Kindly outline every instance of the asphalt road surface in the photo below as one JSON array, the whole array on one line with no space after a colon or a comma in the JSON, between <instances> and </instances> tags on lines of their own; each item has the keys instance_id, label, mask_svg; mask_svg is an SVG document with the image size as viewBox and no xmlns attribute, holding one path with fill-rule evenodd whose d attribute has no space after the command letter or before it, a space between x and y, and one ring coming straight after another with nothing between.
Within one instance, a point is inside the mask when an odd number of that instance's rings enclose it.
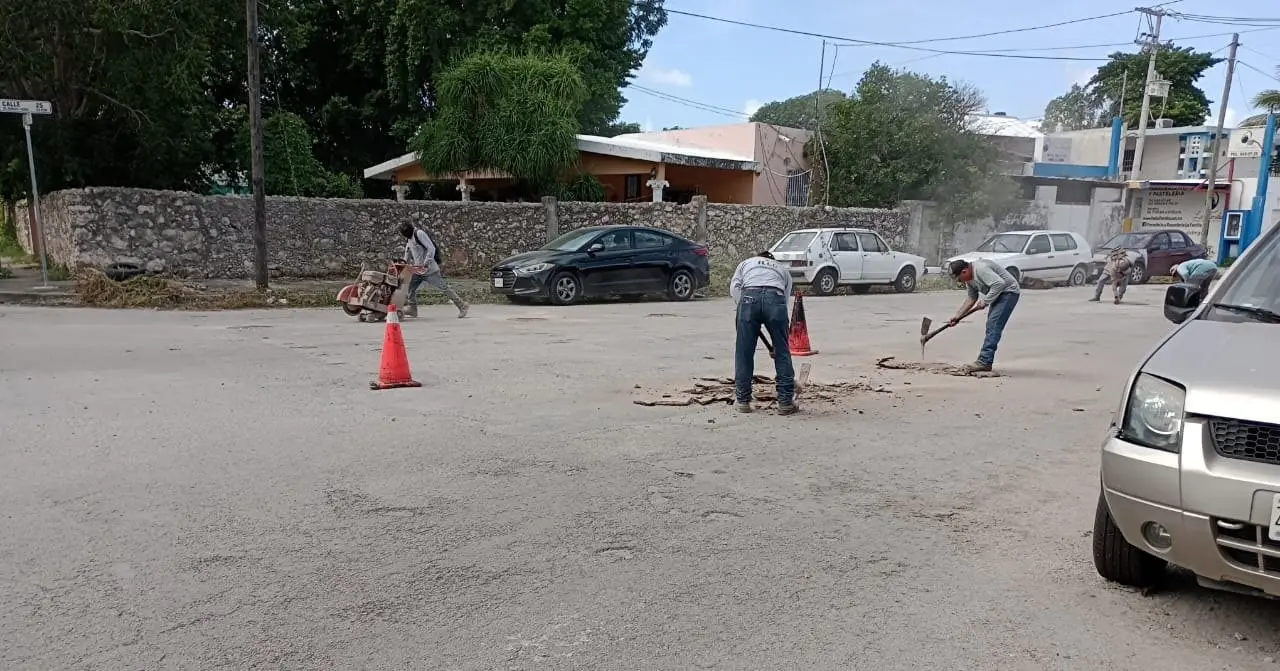
<instances>
[{"instance_id":1,"label":"asphalt road surface","mask_svg":"<svg viewBox=\"0 0 1280 671\"><path fill-rule=\"evenodd\" d=\"M1013 315L993 380L876 369L880 356L917 360L920 317L950 315L960 293L845 296L808 300L814 382L861 381L890 391L853 393L840 405L809 404L800 416L737 415L726 406L667 408L634 405L637 390L679 389L697 376L732 373L732 317L728 301L592 305L569 308L477 306L461 321L450 307L431 308L403 328L420 389L371 392L383 330L332 310L201 313L0 307L0 669L1189 669L1268 669L1280 655L1273 602L1204 590L1185 577L1151 596L1105 584L1091 567L1090 532L1098 489L1097 450L1125 374L1170 327L1160 316L1160 287L1135 287L1126 305L1086 303L1087 290L1028 291ZM946 332L929 345L929 361L972 361L983 332L979 321Z\"/></svg>"}]
</instances>

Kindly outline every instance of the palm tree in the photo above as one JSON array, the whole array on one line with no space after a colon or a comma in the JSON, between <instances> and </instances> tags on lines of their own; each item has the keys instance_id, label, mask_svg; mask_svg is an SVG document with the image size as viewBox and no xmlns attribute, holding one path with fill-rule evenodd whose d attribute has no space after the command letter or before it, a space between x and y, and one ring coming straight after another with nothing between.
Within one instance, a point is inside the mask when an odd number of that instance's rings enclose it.
<instances>
[{"instance_id":1,"label":"palm tree","mask_svg":"<svg viewBox=\"0 0 1280 671\"><path fill-rule=\"evenodd\" d=\"M1255 108L1271 110L1272 111L1280 111L1280 90L1274 89L1260 91L1252 101ZM1243 126L1260 126L1265 122L1266 114L1259 114L1246 119L1239 125ZM1277 75L1280 75L1280 67L1277 67Z\"/></svg>"}]
</instances>

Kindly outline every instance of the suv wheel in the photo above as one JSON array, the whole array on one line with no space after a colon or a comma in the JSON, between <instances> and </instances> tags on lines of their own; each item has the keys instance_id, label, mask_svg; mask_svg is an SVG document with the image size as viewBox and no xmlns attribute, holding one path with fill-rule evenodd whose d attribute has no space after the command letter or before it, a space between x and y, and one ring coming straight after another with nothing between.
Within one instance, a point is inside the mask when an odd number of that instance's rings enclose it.
<instances>
[{"instance_id":1,"label":"suv wheel","mask_svg":"<svg viewBox=\"0 0 1280 671\"><path fill-rule=\"evenodd\" d=\"M1104 497L1100 494L1096 510L1093 534L1093 557L1096 570L1104 579L1123 585L1134 587L1149 587L1158 582L1165 570L1167 562L1128 543L1111 517Z\"/></svg>"},{"instance_id":2,"label":"suv wheel","mask_svg":"<svg viewBox=\"0 0 1280 671\"><path fill-rule=\"evenodd\" d=\"M815 294L821 296L829 296L834 294L838 287L838 278L834 269L830 268L825 268L819 272L813 281L813 289Z\"/></svg>"}]
</instances>

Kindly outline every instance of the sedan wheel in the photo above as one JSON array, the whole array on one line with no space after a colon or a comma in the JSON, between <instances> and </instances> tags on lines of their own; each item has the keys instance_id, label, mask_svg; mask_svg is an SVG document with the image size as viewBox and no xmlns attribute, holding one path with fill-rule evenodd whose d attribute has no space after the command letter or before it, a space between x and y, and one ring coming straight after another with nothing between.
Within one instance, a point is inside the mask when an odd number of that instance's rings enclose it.
<instances>
[{"instance_id":1,"label":"sedan wheel","mask_svg":"<svg viewBox=\"0 0 1280 671\"><path fill-rule=\"evenodd\" d=\"M822 296L829 296L835 293L838 286L838 279L834 269L828 268L821 271L814 280L813 286L816 294Z\"/></svg>"},{"instance_id":2,"label":"sedan wheel","mask_svg":"<svg viewBox=\"0 0 1280 671\"><path fill-rule=\"evenodd\" d=\"M1072 270L1067 282L1068 286L1082 286L1087 284L1088 274L1085 266L1079 265Z\"/></svg>"},{"instance_id":3,"label":"sedan wheel","mask_svg":"<svg viewBox=\"0 0 1280 671\"><path fill-rule=\"evenodd\" d=\"M669 281L668 296L671 300L678 301L687 301L693 297L695 290L695 284L693 275L688 270L678 270L671 277Z\"/></svg>"},{"instance_id":4,"label":"sedan wheel","mask_svg":"<svg viewBox=\"0 0 1280 671\"><path fill-rule=\"evenodd\" d=\"M1130 282L1134 284L1141 284L1147 281L1146 268L1144 264L1136 263L1133 266L1130 272Z\"/></svg>"},{"instance_id":5,"label":"sedan wheel","mask_svg":"<svg viewBox=\"0 0 1280 671\"><path fill-rule=\"evenodd\" d=\"M550 298L555 305L570 305L578 301L581 297L581 283L577 276L571 273L563 272L554 277L551 284Z\"/></svg>"}]
</instances>

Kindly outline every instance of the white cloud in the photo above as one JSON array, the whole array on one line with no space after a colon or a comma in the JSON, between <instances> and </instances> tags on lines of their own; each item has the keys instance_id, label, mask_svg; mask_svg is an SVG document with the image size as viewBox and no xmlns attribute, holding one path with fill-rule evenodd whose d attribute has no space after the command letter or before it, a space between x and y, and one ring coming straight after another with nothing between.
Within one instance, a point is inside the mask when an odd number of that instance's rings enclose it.
<instances>
[{"instance_id":1,"label":"white cloud","mask_svg":"<svg viewBox=\"0 0 1280 671\"><path fill-rule=\"evenodd\" d=\"M1071 84L1085 87L1096 73L1096 69L1081 69L1079 70L1073 70L1069 73L1071 78Z\"/></svg>"},{"instance_id":2,"label":"white cloud","mask_svg":"<svg viewBox=\"0 0 1280 671\"><path fill-rule=\"evenodd\" d=\"M754 115L762 106L762 103L756 99L750 99L745 102L743 109L743 113L748 116Z\"/></svg>"},{"instance_id":3,"label":"white cloud","mask_svg":"<svg viewBox=\"0 0 1280 671\"><path fill-rule=\"evenodd\" d=\"M1233 128L1237 126L1242 119L1241 115L1233 107L1228 107L1226 111L1225 118L1224 127L1229 128ZM1211 118L1207 123L1214 126L1216 119Z\"/></svg>"},{"instance_id":4,"label":"white cloud","mask_svg":"<svg viewBox=\"0 0 1280 671\"><path fill-rule=\"evenodd\" d=\"M640 78L647 83L663 86L671 86L681 88L687 88L693 85L692 76L678 69L668 69L645 66L640 73Z\"/></svg>"}]
</instances>

